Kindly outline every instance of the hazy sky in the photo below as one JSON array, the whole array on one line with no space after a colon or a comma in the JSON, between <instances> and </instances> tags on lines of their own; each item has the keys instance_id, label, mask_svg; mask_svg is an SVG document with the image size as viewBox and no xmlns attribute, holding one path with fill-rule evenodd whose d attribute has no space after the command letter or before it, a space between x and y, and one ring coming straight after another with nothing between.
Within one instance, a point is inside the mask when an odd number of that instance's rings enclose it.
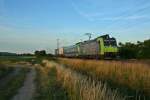
<instances>
[{"instance_id":1,"label":"hazy sky","mask_svg":"<svg viewBox=\"0 0 150 100\"><path fill-rule=\"evenodd\" d=\"M60 45L63 46L70 45L79 41L87 39L84 33L91 32L93 33L93 38L102 34L107 33L117 38L117 40L123 42L128 41L132 41L134 42L138 40L142 41L150 38L150 0L0 0L0 51L17 52L17 53L28 52L33 52L34 50L45 49L50 52L53 52L56 47L56 39L59 38L60 40Z\"/></svg>"}]
</instances>

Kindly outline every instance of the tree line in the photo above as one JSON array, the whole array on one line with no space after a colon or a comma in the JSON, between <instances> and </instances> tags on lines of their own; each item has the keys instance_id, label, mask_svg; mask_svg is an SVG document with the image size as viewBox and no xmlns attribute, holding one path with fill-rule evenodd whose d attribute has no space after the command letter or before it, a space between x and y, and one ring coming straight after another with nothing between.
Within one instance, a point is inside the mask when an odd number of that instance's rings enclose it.
<instances>
[{"instance_id":1,"label":"tree line","mask_svg":"<svg viewBox=\"0 0 150 100\"><path fill-rule=\"evenodd\" d=\"M46 50L36 50L34 53L34 55L39 57L40 55L40 57L43 56L50 56L51 57L55 55L48 53L50 54L46 53Z\"/></svg>"},{"instance_id":2,"label":"tree line","mask_svg":"<svg viewBox=\"0 0 150 100\"><path fill-rule=\"evenodd\" d=\"M145 40L144 42L137 41L137 43L135 43L127 42L123 44L124 43L119 43L119 54L120 58L127 59L150 59L150 39L147 39L149 40Z\"/></svg>"}]
</instances>

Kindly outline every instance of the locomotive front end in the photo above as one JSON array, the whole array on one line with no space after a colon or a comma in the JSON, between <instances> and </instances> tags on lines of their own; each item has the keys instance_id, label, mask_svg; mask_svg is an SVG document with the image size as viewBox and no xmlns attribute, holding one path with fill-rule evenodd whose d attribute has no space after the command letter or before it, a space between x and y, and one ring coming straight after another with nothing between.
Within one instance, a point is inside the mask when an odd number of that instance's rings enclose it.
<instances>
[{"instance_id":1,"label":"locomotive front end","mask_svg":"<svg viewBox=\"0 0 150 100\"><path fill-rule=\"evenodd\" d=\"M111 39L109 36L110 35L106 35L99 37L98 40L100 44L99 48L100 46L99 50L100 48L100 55L104 57L105 58L116 58L118 54L118 48L116 39L112 37Z\"/></svg>"}]
</instances>

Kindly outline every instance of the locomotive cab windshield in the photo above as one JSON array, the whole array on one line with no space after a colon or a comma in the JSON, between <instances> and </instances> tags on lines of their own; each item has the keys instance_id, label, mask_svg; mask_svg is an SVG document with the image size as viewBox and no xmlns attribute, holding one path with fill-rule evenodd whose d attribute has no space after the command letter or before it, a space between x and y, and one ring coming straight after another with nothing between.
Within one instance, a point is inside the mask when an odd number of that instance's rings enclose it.
<instances>
[{"instance_id":1,"label":"locomotive cab windshield","mask_svg":"<svg viewBox=\"0 0 150 100\"><path fill-rule=\"evenodd\" d=\"M117 46L117 43L115 38L111 38L107 39L104 39L104 46Z\"/></svg>"}]
</instances>

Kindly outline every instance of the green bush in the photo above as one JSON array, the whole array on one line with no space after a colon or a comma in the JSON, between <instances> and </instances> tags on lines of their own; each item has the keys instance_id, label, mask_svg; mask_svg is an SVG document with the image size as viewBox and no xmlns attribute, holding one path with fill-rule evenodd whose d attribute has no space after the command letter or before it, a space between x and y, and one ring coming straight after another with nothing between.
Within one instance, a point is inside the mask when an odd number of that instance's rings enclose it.
<instances>
[{"instance_id":1,"label":"green bush","mask_svg":"<svg viewBox=\"0 0 150 100\"><path fill-rule=\"evenodd\" d=\"M123 43L119 43L119 54L121 58L128 59L138 59L136 58L141 59L150 59L150 39L148 40L143 41L145 42L139 42L139 41L136 43L132 43L128 42L124 44Z\"/></svg>"}]
</instances>

